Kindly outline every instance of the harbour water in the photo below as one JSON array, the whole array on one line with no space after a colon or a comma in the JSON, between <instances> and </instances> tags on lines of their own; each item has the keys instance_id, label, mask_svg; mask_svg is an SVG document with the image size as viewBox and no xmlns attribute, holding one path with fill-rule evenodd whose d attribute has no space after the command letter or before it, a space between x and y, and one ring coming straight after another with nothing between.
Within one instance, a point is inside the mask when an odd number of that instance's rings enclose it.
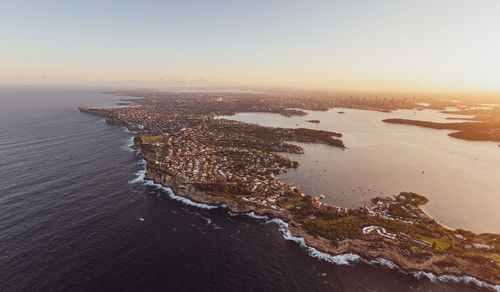
<instances>
[{"instance_id":1,"label":"harbour water","mask_svg":"<svg viewBox=\"0 0 500 292\"><path fill-rule=\"evenodd\" d=\"M232 216L223 208L203 209L174 199L166 192L137 178L144 166L138 156L128 147L132 134L114 125L107 125L101 117L80 113L77 106L113 106L120 97L98 93L107 89L46 88L39 87L23 88L4 87L0 92L0 291L224 291L278 291L474 291L481 289L475 285L451 281L431 281L428 277L405 274L381 264L369 264L358 260L330 262L313 257L295 241L286 240L278 224L245 216ZM346 139L347 144L354 149L353 141Z\"/></svg>"},{"instance_id":2,"label":"harbour water","mask_svg":"<svg viewBox=\"0 0 500 292\"><path fill-rule=\"evenodd\" d=\"M274 127L321 129L343 133L342 139L348 148L344 151L338 148L323 145L299 143L305 150L304 155L284 154L300 163L300 167L280 176L282 180L314 196L325 195L325 201L348 208L361 206L375 196L395 195L402 191L414 192L427 196L431 201L423 207L428 213L447 226L475 231L500 233L500 213L497 208L500 204L500 181L498 177L500 170L500 150L498 143L459 140L448 136L451 131L430 129L413 126L383 123L382 119L401 118L440 122L451 122L446 117L464 117L459 115L444 114L433 110L416 111L412 110L400 110L389 113L352 109L333 109L329 111L310 111L307 116L284 117L278 114L262 113L242 113L227 117L220 117ZM307 122L307 120L319 120L320 124Z\"/></svg>"}]
</instances>

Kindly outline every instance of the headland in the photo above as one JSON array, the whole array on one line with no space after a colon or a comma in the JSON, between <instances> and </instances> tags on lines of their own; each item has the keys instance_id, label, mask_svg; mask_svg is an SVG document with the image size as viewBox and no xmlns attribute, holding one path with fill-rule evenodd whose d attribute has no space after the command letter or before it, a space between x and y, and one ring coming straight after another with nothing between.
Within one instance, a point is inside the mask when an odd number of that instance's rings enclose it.
<instances>
[{"instance_id":1,"label":"headland","mask_svg":"<svg viewBox=\"0 0 500 292\"><path fill-rule=\"evenodd\" d=\"M460 120L468 122L435 122L406 119L385 119L383 122L395 124L409 125L442 130L451 130L455 131L447 135L454 138L472 141L485 141L500 142L500 105L496 104L486 104L478 102L469 101L447 100L426 100L426 103L417 103L415 108L419 110L426 109L433 109L445 114L456 115L462 115L462 117L448 117L447 120Z\"/></svg>"},{"instance_id":2,"label":"headland","mask_svg":"<svg viewBox=\"0 0 500 292\"><path fill-rule=\"evenodd\" d=\"M344 106L354 101L348 99L342 100L291 98L252 94L180 93L149 91L132 91L119 93L141 98L130 100L132 107L100 108L81 107L80 111L104 116L107 122L125 127L137 133L134 139L134 146L146 161L146 178L171 189L177 195L185 197L197 202L212 205L226 204L229 211L236 213L254 213L287 221L291 234L303 238L306 244L320 251L333 255L355 253L367 260L383 258L392 262L404 271L411 272L425 271L437 275L470 276L494 285L500 285L500 234L476 234L463 230L452 230L441 225L421 210L421 206L428 202L426 198L414 193L403 192L396 196L372 199L370 205L355 209L348 209L321 202L320 198L313 197L280 181L276 176L290 168L299 167L298 163L283 156L278 153L304 153L302 148L289 142L319 143L335 147L346 148L341 139L342 133L307 129L273 128L216 118L221 115L231 115L241 112L272 112L287 116L308 114L302 110L327 110L337 105ZM391 110L395 107L412 108L412 103L405 101L393 101L389 107L387 101L379 103L370 100L364 105L361 100L360 108L380 111Z\"/></svg>"}]
</instances>

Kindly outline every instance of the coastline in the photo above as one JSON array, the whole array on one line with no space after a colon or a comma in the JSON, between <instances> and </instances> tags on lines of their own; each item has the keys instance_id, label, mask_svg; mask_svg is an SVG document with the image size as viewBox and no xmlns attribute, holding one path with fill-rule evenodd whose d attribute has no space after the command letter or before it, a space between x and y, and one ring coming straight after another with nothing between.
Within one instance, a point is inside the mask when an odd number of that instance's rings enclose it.
<instances>
[{"instance_id":1,"label":"coastline","mask_svg":"<svg viewBox=\"0 0 500 292\"><path fill-rule=\"evenodd\" d=\"M356 239L352 240L348 239L341 242L338 247L334 247L327 239L310 235L303 229L295 224L291 214L257 206L246 203L238 203L225 197L213 196L193 188L187 187L175 177L165 174L158 176L153 173L146 163L145 168L145 174L142 180L146 185L156 186L168 193L170 197L186 203L184 200L180 200L174 196L189 199L188 205L205 209L224 208L232 215L246 215L257 219L276 223L284 234L285 239L297 242L310 255L335 264L349 264L357 262L362 262L370 264L379 264L392 269L396 269L406 274L412 274L417 277L425 276L431 280L455 281L472 282L478 286L500 291L500 284L491 283L480 275L472 273L466 273L456 268L440 268L433 264L447 255L439 256L423 263L413 262L400 253L399 249L383 241L374 246L373 242ZM142 158L141 149L134 147Z\"/></svg>"},{"instance_id":2,"label":"coastline","mask_svg":"<svg viewBox=\"0 0 500 292\"><path fill-rule=\"evenodd\" d=\"M449 130L454 131L446 135L455 138L470 141L475 141L500 142L500 137L497 133L499 122L483 121L480 120L476 121L442 123L444 122L433 122L417 120L407 119L389 118L391 119L384 119L383 122L387 123L405 125L409 125L440 130Z\"/></svg>"},{"instance_id":3,"label":"coastline","mask_svg":"<svg viewBox=\"0 0 500 292\"><path fill-rule=\"evenodd\" d=\"M147 165L144 164L145 175L138 182L161 189L168 194L170 198L194 207L206 209L224 208L231 216L248 216L258 220L263 220L267 223L273 223L277 224L285 239L296 242L310 256L338 265L349 265L359 262L384 266L390 269L395 269L404 274L411 274L417 278L426 277L432 281L441 281L445 282L452 281L475 285L496 291L500 291L500 285L489 283L487 279L462 273L457 270L437 270L415 265L407 261L399 254L399 250L392 250L388 253L383 252L388 245L384 244L377 249L372 249L371 243L360 240L347 240L338 248L332 247L328 240L320 237L315 238L291 222L286 221L291 216L282 216L283 214L267 208L259 208L249 205L234 205L233 201L223 198L214 199L202 192L189 194L177 193L172 189L180 186L175 184L167 185L155 181L155 177L147 177ZM137 155L141 155L137 148Z\"/></svg>"},{"instance_id":4,"label":"coastline","mask_svg":"<svg viewBox=\"0 0 500 292\"><path fill-rule=\"evenodd\" d=\"M293 216L286 211L266 208L241 201L237 201L221 196L215 196L195 189L193 185L189 185L170 175L156 170L141 146L134 143L133 147L144 160L144 171L141 178L135 182L141 181L148 185L155 186L164 190L173 198L197 207L213 209L221 206L225 208L232 214L253 216L259 219L264 219L278 224L286 239L298 242L310 255L338 264L347 264L360 261L371 264L381 264L393 269L397 269L404 273L410 273L417 277L425 276L432 280L472 282L477 285L500 291L500 284L491 278L487 278L473 270L464 271L455 267L440 267L434 264L445 256L449 259L450 255L433 255L431 259L421 263L413 261L402 254L402 250L382 240L376 243L357 239L346 239L340 242L334 247L330 240L317 236L310 235L293 221ZM118 119L106 115L106 111L97 110L89 113L106 116L105 121L111 124L117 124L137 135ZM465 260L454 257L453 261L466 267Z\"/></svg>"}]
</instances>

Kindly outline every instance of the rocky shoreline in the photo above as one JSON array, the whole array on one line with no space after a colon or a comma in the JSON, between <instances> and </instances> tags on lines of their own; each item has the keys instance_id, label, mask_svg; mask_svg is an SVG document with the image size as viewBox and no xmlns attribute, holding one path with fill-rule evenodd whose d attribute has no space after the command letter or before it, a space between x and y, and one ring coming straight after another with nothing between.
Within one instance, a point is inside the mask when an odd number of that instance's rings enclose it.
<instances>
[{"instance_id":1,"label":"rocky shoreline","mask_svg":"<svg viewBox=\"0 0 500 292\"><path fill-rule=\"evenodd\" d=\"M498 135L499 123L496 121L486 121L476 120L472 122L453 122L447 123L423 121L417 120L392 118L383 120L383 122L395 124L419 126L420 127L442 130L451 130L456 132L448 133L448 136L459 139L471 141L479 141L500 142L500 136ZM470 118L469 120L474 120L474 118ZM450 120L454 118L446 118Z\"/></svg>"},{"instance_id":2,"label":"rocky shoreline","mask_svg":"<svg viewBox=\"0 0 500 292\"><path fill-rule=\"evenodd\" d=\"M253 212L257 215L266 217L270 219L279 219L288 224L288 230L293 237L302 239L307 246L328 255L335 256L350 254L359 255L365 262L380 262L381 258L391 268L397 267L401 272L417 274L424 272L424 274L430 273L436 277L443 276L449 279L474 281L476 285L482 285L491 289L500 290L500 278L494 273L487 273L464 259L453 255L436 253L429 251L432 255L419 260L411 251L382 239L376 241L364 240L356 238L334 241L315 235L311 235L298 223L293 220L293 215L290 211L268 208L241 200L237 200L224 196L215 195L205 191L198 190L194 184L184 182L173 176L160 170L155 164L155 159L149 156L140 143L134 143L133 147L138 150L141 157L145 159L146 163L145 179L171 189L175 195L186 198L194 202L214 206L226 205L228 211L237 214L246 214ZM80 108L80 110L89 113L104 116L107 123L119 125L123 127L128 127L122 121L113 115L106 109Z\"/></svg>"},{"instance_id":3,"label":"rocky shoreline","mask_svg":"<svg viewBox=\"0 0 500 292\"><path fill-rule=\"evenodd\" d=\"M357 239L348 239L338 242L334 245L330 240L320 237L311 235L293 221L293 216L288 212L266 208L243 202L237 202L226 197L210 195L206 192L197 190L193 185L186 184L174 177L151 167L147 164L145 178L163 186L170 188L176 195L187 198L192 201L212 206L226 205L229 212L236 214L247 214L253 211L256 215L268 217L270 219L276 218L288 223L288 228L292 236L299 238L303 238L306 245L326 254L334 256L352 253L358 255L367 262L376 261L382 258L395 264L399 270L405 273L411 273L422 272L431 273L437 276L448 275L460 278L469 276L494 285L500 285L498 279L491 277L486 277L480 273L465 260L447 255L435 255L423 261L417 261L398 247L382 240L377 242L368 241ZM138 145L133 146L140 151L142 157L148 161L147 157ZM444 261L448 262L449 266L439 265Z\"/></svg>"}]
</instances>

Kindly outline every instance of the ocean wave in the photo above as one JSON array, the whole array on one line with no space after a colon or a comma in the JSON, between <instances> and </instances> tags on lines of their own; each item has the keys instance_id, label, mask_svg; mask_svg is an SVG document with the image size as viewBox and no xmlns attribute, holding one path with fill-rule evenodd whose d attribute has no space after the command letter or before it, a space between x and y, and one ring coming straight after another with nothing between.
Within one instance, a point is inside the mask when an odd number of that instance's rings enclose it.
<instances>
[{"instance_id":1,"label":"ocean wave","mask_svg":"<svg viewBox=\"0 0 500 292\"><path fill-rule=\"evenodd\" d=\"M144 182L145 174L146 174L146 170L144 168L143 170L139 170L136 174L137 175L136 178L133 179L128 181L129 184L133 184L137 183Z\"/></svg>"},{"instance_id":2,"label":"ocean wave","mask_svg":"<svg viewBox=\"0 0 500 292\"><path fill-rule=\"evenodd\" d=\"M195 202L187 198L181 196L175 195L173 191L169 188L153 182L154 181L148 180L144 180L144 178L142 178L143 183L144 185L153 186L164 191L170 198L183 203L187 205L203 209L213 209L220 208L224 208L228 207L224 204L218 206L214 206L201 203Z\"/></svg>"},{"instance_id":3,"label":"ocean wave","mask_svg":"<svg viewBox=\"0 0 500 292\"><path fill-rule=\"evenodd\" d=\"M444 275L436 276L435 274L427 272L422 271L418 271L413 273L414 276L419 279L425 277L429 279L430 281L434 282L438 281L445 282L453 282L458 283L473 284L479 287L483 288L487 288L496 291L500 291L500 285L493 285L482 281L470 276L464 276Z\"/></svg>"},{"instance_id":4,"label":"ocean wave","mask_svg":"<svg viewBox=\"0 0 500 292\"><path fill-rule=\"evenodd\" d=\"M266 216L256 215L253 211L245 214L250 217L261 220L266 220L266 223L274 223L278 225L278 229L283 233L283 237L287 240L290 240L298 243L306 252L310 256L325 261L338 265L350 265L354 263L361 262L372 265L376 264L407 274L402 270L393 262L383 258L379 258L369 261L354 253L349 253L338 255L332 255L319 251L316 249L307 245L302 237L297 237L292 235L286 222L278 218L270 219ZM426 276L430 281L452 282L470 284L474 284L479 287L488 288L495 291L500 291L500 285L492 285L470 276L464 276L460 277L451 275L445 275L437 276L429 272L419 271L412 274L419 279Z\"/></svg>"},{"instance_id":5,"label":"ocean wave","mask_svg":"<svg viewBox=\"0 0 500 292\"><path fill-rule=\"evenodd\" d=\"M349 265L356 262L362 262L373 265L374 264L382 265L391 269L396 269L405 274L407 274L402 270L392 261L382 258L378 258L374 260L368 261L362 258L358 254L348 253L334 256L319 251L314 248L307 245L302 237L296 237L292 235L287 225L289 224L280 219L275 218L271 220L267 220L266 223L275 223L279 226L279 230L283 233L283 237L287 240L295 241L311 256L325 261L339 265ZM418 279L425 277L432 281L450 282L470 284L474 284L479 287L486 288L500 292L500 285L493 285L469 276L465 276L443 275L437 276L432 273L421 271L412 273ZM254 215L246 214L255 218Z\"/></svg>"},{"instance_id":6,"label":"ocean wave","mask_svg":"<svg viewBox=\"0 0 500 292\"><path fill-rule=\"evenodd\" d=\"M287 240L296 241L306 252L306 253L313 257L332 263L339 265L349 265L354 262L358 262L362 260L360 256L356 254L350 253L339 255L332 255L319 251L316 249L307 245L302 237L297 237L292 235L286 222L278 218L274 218L265 222L268 223L274 223L279 226L279 230L283 233L283 237Z\"/></svg>"},{"instance_id":7,"label":"ocean wave","mask_svg":"<svg viewBox=\"0 0 500 292\"><path fill-rule=\"evenodd\" d=\"M251 212L244 214L246 215L253 218L261 220L265 220L270 219L266 216L264 216L255 214L255 212L251 211Z\"/></svg>"},{"instance_id":8,"label":"ocean wave","mask_svg":"<svg viewBox=\"0 0 500 292\"><path fill-rule=\"evenodd\" d=\"M278 218L269 219L269 217L256 214L252 211L244 214L258 220L266 220L265 223L274 223L278 225L278 229L282 232L285 239L296 242L304 249L309 256L338 265L350 265L354 263L361 262L372 265L377 264L392 269L396 269L400 272L407 274L402 270L392 261L382 258L378 258L374 260L368 261L358 255L353 253L349 253L338 255L331 255L320 251L307 245L304 238L293 236L289 228L289 224ZM156 183L151 180L145 180L146 166L147 162L142 158L139 163L145 167L136 173L137 177L128 183L142 183L148 186L153 186L164 191L171 199L182 202L187 205L203 209L212 209L223 208L227 209L227 205L223 204L218 206L209 205L202 203L195 202L187 198L175 194L171 188ZM413 273L413 276L419 279L425 277L432 281L452 282L469 284L474 284L479 287L489 289L500 292L500 285L493 285L469 276L464 276L442 275L438 276L428 272L421 271ZM231 216L240 215L227 211ZM132 138L132 146L133 144L133 136Z\"/></svg>"},{"instance_id":9,"label":"ocean wave","mask_svg":"<svg viewBox=\"0 0 500 292\"><path fill-rule=\"evenodd\" d=\"M377 259L369 261L364 261L370 264L376 264L387 267L391 269L399 269L399 267L393 262L389 260L382 258L377 258Z\"/></svg>"},{"instance_id":10,"label":"ocean wave","mask_svg":"<svg viewBox=\"0 0 500 292\"><path fill-rule=\"evenodd\" d=\"M124 145L122 149L129 152L135 152L136 154L140 152L139 151L133 148L135 135L137 133L136 131L132 131L125 127L121 127L121 128L123 132L132 134L134 135L126 139L127 142L126 145ZM102 120L105 121L105 119Z\"/></svg>"},{"instance_id":11,"label":"ocean wave","mask_svg":"<svg viewBox=\"0 0 500 292\"><path fill-rule=\"evenodd\" d=\"M184 197L176 195L172 190L172 189L156 183L151 180L146 180L145 178L147 161L143 159L139 160L141 165L143 165L143 169L140 170L136 173L137 177L129 181L130 184L141 183L148 186L153 186L164 191L170 198L181 202L187 205L205 209L227 208L227 205L223 204L218 206L214 206L196 202Z\"/></svg>"},{"instance_id":12,"label":"ocean wave","mask_svg":"<svg viewBox=\"0 0 500 292\"><path fill-rule=\"evenodd\" d=\"M134 136L133 136L126 139L126 144L120 148L123 150L129 152L133 152L138 153L139 151L133 148L134 142Z\"/></svg>"},{"instance_id":13,"label":"ocean wave","mask_svg":"<svg viewBox=\"0 0 500 292\"><path fill-rule=\"evenodd\" d=\"M125 127L121 127L123 131L127 133L131 133L135 135L137 132L136 131L132 131Z\"/></svg>"}]
</instances>

